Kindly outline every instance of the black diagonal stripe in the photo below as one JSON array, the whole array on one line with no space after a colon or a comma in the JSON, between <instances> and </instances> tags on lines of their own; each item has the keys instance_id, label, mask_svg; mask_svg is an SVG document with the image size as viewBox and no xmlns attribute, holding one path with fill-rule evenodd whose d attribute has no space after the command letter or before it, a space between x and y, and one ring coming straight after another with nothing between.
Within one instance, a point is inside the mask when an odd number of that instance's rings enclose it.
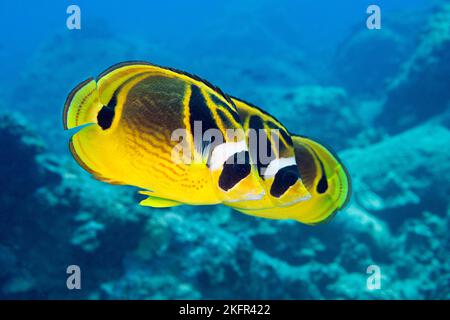
<instances>
[{"instance_id":1,"label":"black diagonal stripe","mask_svg":"<svg viewBox=\"0 0 450 320\"><path fill-rule=\"evenodd\" d=\"M277 130L279 130L279 132L282 137L286 142L289 146L292 146L293 144L292 140L286 129L280 126L274 122L270 121L268 124L269 128ZM285 147L287 147L286 145Z\"/></svg>"},{"instance_id":2,"label":"black diagonal stripe","mask_svg":"<svg viewBox=\"0 0 450 320\"><path fill-rule=\"evenodd\" d=\"M202 93L200 88L195 85L191 85L191 94L189 102L190 120L191 133L195 140L196 145L195 146L196 150L197 150L203 154L204 149L207 147L207 144L202 142L203 134L209 129L219 129L211 111L206 102L205 98ZM196 121L201 122L202 128L201 133L202 137L194 137L194 126Z\"/></svg>"},{"instance_id":3,"label":"black diagonal stripe","mask_svg":"<svg viewBox=\"0 0 450 320\"><path fill-rule=\"evenodd\" d=\"M224 108L225 109L230 113L233 118L237 123L241 123L241 120L238 113L231 108L231 106L226 103L225 103L215 95L211 94L209 95L213 103Z\"/></svg>"},{"instance_id":4,"label":"black diagonal stripe","mask_svg":"<svg viewBox=\"0 0 450 320\"><path fill-rule=\"evenodd\" d=\"M253 129L256 134L256 141L250 141L250 153L253 161L256 163L259 175L264 179L264 176L262 175L263 171L274 158L274 155L272 149L272 145L270 140L267 135L262 119L258 116L251 116L249 123L249 129ZM259 150L263 145L263 138L265 141L266 150ZM263 154L267 157L267 161L262 161L260 156Z\"/></svg>"}]
</instances>

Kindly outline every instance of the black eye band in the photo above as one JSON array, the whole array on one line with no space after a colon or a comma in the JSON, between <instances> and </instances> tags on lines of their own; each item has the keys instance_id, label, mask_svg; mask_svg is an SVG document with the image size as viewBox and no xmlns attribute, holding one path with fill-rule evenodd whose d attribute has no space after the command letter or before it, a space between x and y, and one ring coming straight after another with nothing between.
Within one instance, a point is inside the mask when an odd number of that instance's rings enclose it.
<instances>
[{"instance_id":1,"label":"black eye band","mask_svg":"<svg viewBox=\"0 0 450 320\"><path fill-rule=\"evenodd\" d=\"M242 151L229 157L224 164L223 170L219 178L219 187L224 190L227 191L233 187L242 180L250 174L251 170L250 159L248 151Z\"/></svg>"},{"instance_id":2,"label":"black eye band","mask_svg":"<svg viewBox=\"0 0 450 320\"><path fill-rule=\"evenodd\" d=\"M299 178L299 174L298 170L297 165L292 165L280 169L275 175L274 181L271 187L270 192L271 195L278 198L282 196L289 188L296 183Z\"/></svg>"}]
</instances>

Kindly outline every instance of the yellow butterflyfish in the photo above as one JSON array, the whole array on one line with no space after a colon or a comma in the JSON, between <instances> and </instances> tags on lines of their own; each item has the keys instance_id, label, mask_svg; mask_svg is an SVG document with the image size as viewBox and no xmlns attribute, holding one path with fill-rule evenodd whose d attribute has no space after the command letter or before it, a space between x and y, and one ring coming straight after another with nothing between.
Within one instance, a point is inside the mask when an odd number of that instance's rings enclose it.
<instances>
[{"instance_id":1,"label":"yellow butterflyfish","mask_svg":"<svg viewBox=\"0 0 450 320\"><path fill-rule=\"evenodd\" d=\"M178 206L183 204L194 205L224 204L246 214L273 219L294 219L306 224L317 224L328 220L340 209L344 207L350 196L350 179L345 167L331 151L312 139L292 134L275 118L252 104L226 94L216 87L199 77L177 70L137 61L121 63L109 68L95 79L90 77L74 88L66 100L63 115L64 129L70 129L84 126L70 139L70 149L77 162L97 179L108 183L137 186L147 198L139 204L158 208Z\"/></svg>"}]
</instances>

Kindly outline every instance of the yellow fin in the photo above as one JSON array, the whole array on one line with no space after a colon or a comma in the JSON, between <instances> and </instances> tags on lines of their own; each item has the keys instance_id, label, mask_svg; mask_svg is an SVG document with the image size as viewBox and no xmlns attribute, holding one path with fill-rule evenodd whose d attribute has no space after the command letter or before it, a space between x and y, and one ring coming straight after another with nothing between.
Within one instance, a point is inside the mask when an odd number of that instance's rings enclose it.
<instances>
[{"instance_id":1,"label":"yellow fin","mask_svg":"<svg viewBox=\"0 0 450 320\"><path fill-rule=\"evenodd\" d=\"M146 191L141 191L138 193L147 195L149 197L138 203L142 206L147 206L157 208L161 208L172 207L182 205L182 203L176 201L158 197L154 196L151 196L152 192Z\"/></svg>"},{"instance_id":2,"label":"yellow fin","mask_svg":"<svg viewBox=\"0 0 450 320\"><path fill-rule=\"evenodd\" d=\"M149 75L157 75L172 78L177 78L191 84L192 83L204 89L208 92L217 94L219 98L231 102L229 97L222 92L219 88L214 86L207 81L195 75L183 71L168 67L161 66L143 61L125 61L112 66L100 74L97 78L99 96L101 101L105 104L107 104L113 95L115 90L128 80L138 75L148 74ZM231 103L231 107L235 112L233 104Z\"/></svg>"},{"instance_id":3,"label":"yellow fin","mask_svg":"<svg viewBox=\"0 0 450 320\"><path fill-rule=\"evenodd\" d=\"M93 78L89 78L76 86L67 97L64 108L63 115L63 121L64 129L70 129L90 123L96 123L97 119L97 115L102 106L100 102L97 90L97 84Z\"/></svg>"}]
</instances>

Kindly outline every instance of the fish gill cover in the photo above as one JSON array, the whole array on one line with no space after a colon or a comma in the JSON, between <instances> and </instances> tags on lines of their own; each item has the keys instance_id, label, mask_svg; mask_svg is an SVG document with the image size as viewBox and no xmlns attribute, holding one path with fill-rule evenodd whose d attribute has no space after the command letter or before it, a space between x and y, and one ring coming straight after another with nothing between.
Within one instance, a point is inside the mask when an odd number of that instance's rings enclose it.
<instances>
[{"instance_id":1,"label":"fish gill cover","mask_svg":"<svg viewBox=\"0 0 450 320\"><path fill-rule=\"evenodd\" d=\"M3 60L0 93L0 298L5 299L339 299L450 299L450 196L450 118L449 101L450 2L375 1L382 11L381 30L366 27L367 3L355 5L264 0L216 2L212 4L176 2L176 9L167 4L133 1L128 5L92 3L80 0L81 28L68 29L66 4L38 3L32 5L9 2L0 3L0 56ZM189 71L213 82L226 92L256 104L278 118L291 132L313 137L332 147L346 165L354 183L352 201L327 224L311 227L291 221L275 221L239 214L225 206L183 206L161 209L137 206L140 197L132 187L109 185L93 180L71 157L67 147L69 136L61 128L61 109L68 93L78 82L124 60L144 60ZM68 290L66 268L75 265L81 270L81 290ZM379 283L370 281L375 269L380 275Z\"/></svg>"}]
</instances>

